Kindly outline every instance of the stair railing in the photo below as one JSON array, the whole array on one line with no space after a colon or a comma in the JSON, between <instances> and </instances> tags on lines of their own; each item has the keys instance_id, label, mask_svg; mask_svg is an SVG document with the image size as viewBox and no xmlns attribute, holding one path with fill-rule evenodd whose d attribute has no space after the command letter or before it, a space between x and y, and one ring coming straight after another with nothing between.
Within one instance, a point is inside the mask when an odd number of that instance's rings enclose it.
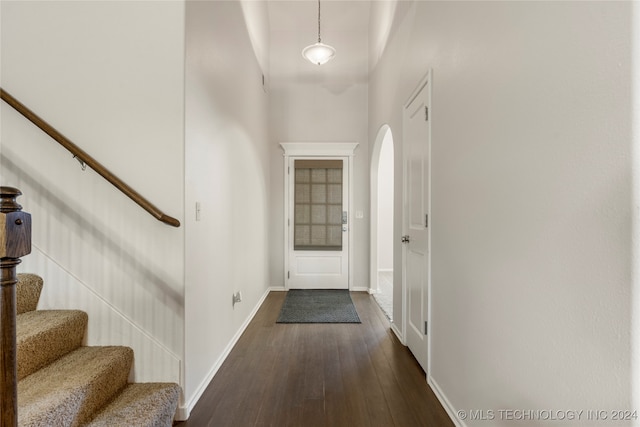
<instances>
[{"instance_id":1,"label":"stair railing","mask_svg":"<svg viewBox=\"0 0 640 427\"><path fill-rule=\"evenodd\" d=\"M17 356L16 333L16 293L17 277L16 266L21 262L20 258L31 252L31 215L22 211L22 207L16 202L16 198L22 194L18 189L10 187L0 187L0 370L0 427L17 427L18 420L17 403Z\"/></svg>"},{"instance_id":2,"label":"stair railing","mask_svg":"<svg viewBox=\"0 0 640 427\"><path fill-rule=\"evenodd\" d=\"M175 227L179 227L181 223L177 219L167 215L111 172L96 160L59 132L52 126L4 90L0 88L0 98L65 148L84 166L87 165L104 178L159 221Z\"/></svg>"}]
</instances>

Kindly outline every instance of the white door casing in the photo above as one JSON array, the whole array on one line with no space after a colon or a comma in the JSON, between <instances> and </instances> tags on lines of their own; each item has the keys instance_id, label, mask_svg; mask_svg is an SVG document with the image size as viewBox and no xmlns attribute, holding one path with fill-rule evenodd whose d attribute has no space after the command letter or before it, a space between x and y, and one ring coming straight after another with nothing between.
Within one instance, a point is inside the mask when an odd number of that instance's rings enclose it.
<instances>
[{"instance_id":1,"label":"white door casing","mask_svg":"<svg viewBox=\"0 0 640 427\"><path fill-rule=\"evenodd\" d=\"M406 343L428 376L429 346L428 328L430 277L430 234L429 230L430 196L430 160L431 138L430 109L431 71L420 83L406 104L403 113L404 195L403 206L403 273L403 329Z\"/></svg>"},{"instance_id":2,"label":"white door casing","mask_svg":"<svg viewBox=\"0 0 640 427\"><path fill-rule=\"evenodd\" d=\"M352 266L350 262L353 246L351 228L352 221L351 208L353 157L357 143L281 143L284 152L284 175L285 179L284 198L284 208L285 218L284 231L285 253L284 280L286 289L348 289L352 280ZM346 223L342 227L342 250L296 250L294 246L295 168L295 160L342 160L342 208L346 215Z\"/></svg>"}]
</instances>

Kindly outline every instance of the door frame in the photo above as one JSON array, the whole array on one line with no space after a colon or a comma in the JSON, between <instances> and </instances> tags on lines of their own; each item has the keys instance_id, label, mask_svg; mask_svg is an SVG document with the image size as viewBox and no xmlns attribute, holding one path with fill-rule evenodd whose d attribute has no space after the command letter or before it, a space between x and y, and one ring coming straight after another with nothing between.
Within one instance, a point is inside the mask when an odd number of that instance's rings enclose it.
<instances>
[{"instance_id":1,"label":"door frame","mask_svg":"<svg viewBox=\"0 0 640 427\"><path fill-rule=\"evenodd\" d=\"M429 229L427 244L427 249L428 253L427 257L429 265L427 271L427 296L428 300L427 311L428 333L431 330L432 299L431 284L432 257L431 246L432 227L433 225L431 212L432 184L432 152L431 148L433 143L432 138L432 126L429 126L428 134L430 143L428 149L428 182L429 188L427 206L427 212L429 220ZM402 249L402 326L403 336L401 341L406 347L407 343L407 327L408 321L407 298L407 274L406 270L407 252L407 245L403 244ZM427 95L427 99L429 111L429 121L432 121L432 71L430 68L425 75L419 82L403 106L403 118L404 112L411 104L419 94L424 87L429 83L429 89ZM403 154L402 165L403 169L402 208L402 235L408 234L407 213L408 208L406 204L407 199L408 173L406 166L406 150L403 149ZM427 334L427 368L425 374L428 379L431 369L432 351L431 332Z\"/></svg>"},{"instance_id":2,"label":"door frame","mask_svg":"<svg viewBox=\"0 0 640 427\"><path fill-rule=\"evenodd\" d=\"M353 170L355 151L359 143L349 142L283 142L279 144L283 150L284 200L283 220L284 230L284 265L283 278L285 290L289 290L289 282L287 276L289 269L289 249L290 233L292 228L289 224L289 213L291 200L289 171L290 159L299 157L323 159L328 158L345 158L348 162L348 203L346 207L348 215L348 225L349 229L348 238L348 289L352 289L353 281L353 257L354 253L353 230L354 213L352 208L353 202L353 178L354 172Z\"/></svg>"}]
</instances>

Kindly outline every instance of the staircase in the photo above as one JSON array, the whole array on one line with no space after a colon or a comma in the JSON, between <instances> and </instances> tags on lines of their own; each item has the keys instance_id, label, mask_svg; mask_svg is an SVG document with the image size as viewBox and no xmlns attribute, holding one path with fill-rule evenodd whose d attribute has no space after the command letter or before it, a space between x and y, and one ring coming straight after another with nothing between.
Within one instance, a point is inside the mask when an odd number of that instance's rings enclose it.
<instances>
[{"instance_id":1,"label":"staircase","mask_svg":"<svg viewBox=\"0 0 640 427\"><path fill-rule=\"evenodd\" d=\"M171 426L180 394L179 385L170 383L127 383L133 361L133 352L130 348L117 346L95 347L82 346L88 319L87 313L76 310L36 310L44 280L34 274L19 274L16 291L17 325L18 425L32 427L68 426L107 427L154 427Z\"/></svg>"}]
</instances>

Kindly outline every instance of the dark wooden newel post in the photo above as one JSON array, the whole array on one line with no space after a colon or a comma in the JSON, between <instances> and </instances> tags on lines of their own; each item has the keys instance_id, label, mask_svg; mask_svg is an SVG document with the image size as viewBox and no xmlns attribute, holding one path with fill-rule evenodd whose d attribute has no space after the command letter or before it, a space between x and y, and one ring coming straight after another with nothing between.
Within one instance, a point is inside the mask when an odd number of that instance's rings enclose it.
<instances>
[{"instance_id":1,"label":"dark wooden newel post","mask_svg":"<svg viewBox=\"0 0 640 427\"><path fill-rule=\"evenodd\" d=\"M16 345L16 289L17 279L16 266L21 262L19 258L31 252L31 215L22 211L22 207L16 202L16 198L22 194L18 189L10 187L0 187L0 272L1 276L0 287L0 370L0 402L1 410L0 427L16 427L18 419L17 410L17 368Z\"/></svg>"}]
</instances>

